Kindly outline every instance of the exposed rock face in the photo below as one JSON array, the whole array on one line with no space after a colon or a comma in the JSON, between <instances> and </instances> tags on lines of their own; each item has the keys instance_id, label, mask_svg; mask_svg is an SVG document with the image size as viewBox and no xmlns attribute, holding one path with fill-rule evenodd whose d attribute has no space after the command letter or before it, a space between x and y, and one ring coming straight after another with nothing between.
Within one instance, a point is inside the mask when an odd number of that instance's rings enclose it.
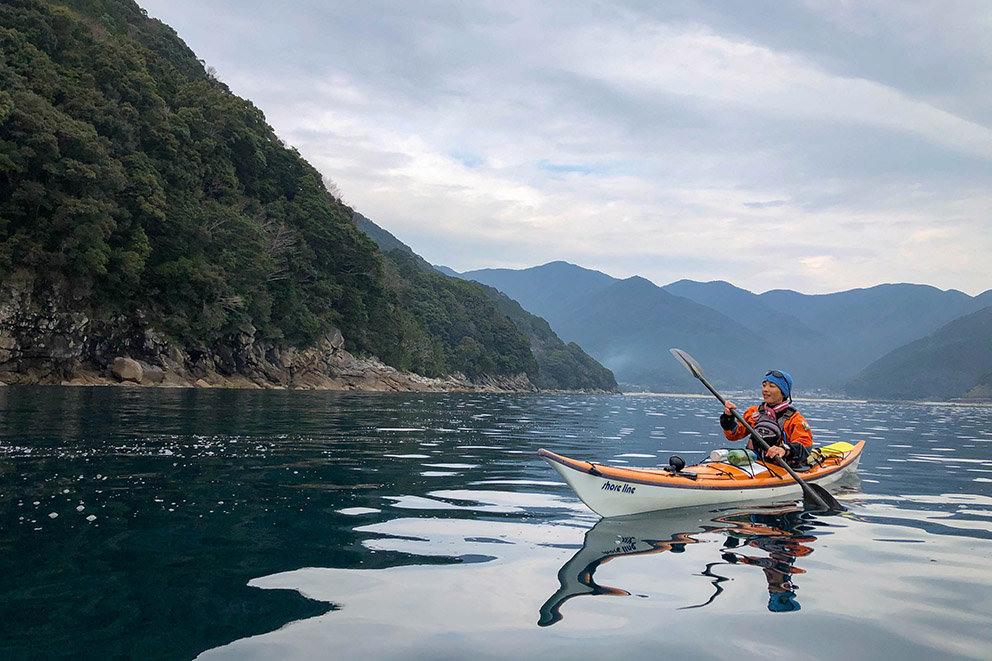
<instances>
[{"instance_id":1,"label":"exposed rock face","mask_svg":"<svg viewBox=\"0 0 992 661\"><path fill-rule=\"evenodd\" d=\"M57 296L38 304L31 300L29 282L10 280L0 288L0 384L59 384L82 385L121 383L189 387L285 388L387 391L536 391L525 374L514 377L485 377L472 381L460 373L441 378L430 378L394 369L374 359L357 358L344 349L345 337L335 328L312 347L301 349L264 343L254 328L248 328L209 347L181 347L142 323L141 316L92 319L81 313L65 312L65 300Z\"/></svg>"}]
</instances>

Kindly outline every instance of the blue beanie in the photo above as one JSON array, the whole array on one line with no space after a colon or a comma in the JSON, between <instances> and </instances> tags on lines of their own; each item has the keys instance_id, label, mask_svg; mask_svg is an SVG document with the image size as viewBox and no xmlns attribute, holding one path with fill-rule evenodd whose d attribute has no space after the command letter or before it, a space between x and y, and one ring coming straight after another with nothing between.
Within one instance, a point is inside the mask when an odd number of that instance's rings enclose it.
<instances>
[{"instance_id":1,"label":"blue beanie","mask_svg":"<svg viewBox=\"0 0 992 661\"><path fill-rule=\"evenodd\" d=\"M795 591L788 591L783 593L769 593L768 610L774 612L789 612L801 610L801 606L796 599Z\"/></svg>"},{"instance_id":2,"label":"blue beanie","mask_svg":"<svg viewBox=\"0 0 992 661\"><path fill-rule=\"evenodd\" d=\"M777 370L771 371L763 377L762 383L767 382L772 383L778 387L782 393L785 399L791 399L791 392L793 380L790 374L786 372ZM777 376L778 373L782 376Z\"/></svg>"}]
</instances>

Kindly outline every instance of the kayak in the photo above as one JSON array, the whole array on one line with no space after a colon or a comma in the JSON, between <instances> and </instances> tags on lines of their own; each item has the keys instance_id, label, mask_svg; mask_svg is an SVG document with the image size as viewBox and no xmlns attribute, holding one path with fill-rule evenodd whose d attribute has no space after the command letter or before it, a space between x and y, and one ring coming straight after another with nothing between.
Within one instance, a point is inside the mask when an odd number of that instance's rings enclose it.
<instances>
[{"instance_id":1,"label":"kayak","mask_svg":"<svg viewBox=\"0 0 992 661\"><path fill-rule=\"evenodd\" d=\"M677 470L673 468L634 468L600 464L569 458L541 448L538 453L558 472L586 505L602 517L622 516L677 508L770 499L797 499L802 497L802 488L787 472L776 464L757 461L739 465L709 460ZM805 482L826 487L855 472L865 443L860 441L854 445L841 442L813 449L809 470L796 471Z\"/></svg>"}]
</instances>

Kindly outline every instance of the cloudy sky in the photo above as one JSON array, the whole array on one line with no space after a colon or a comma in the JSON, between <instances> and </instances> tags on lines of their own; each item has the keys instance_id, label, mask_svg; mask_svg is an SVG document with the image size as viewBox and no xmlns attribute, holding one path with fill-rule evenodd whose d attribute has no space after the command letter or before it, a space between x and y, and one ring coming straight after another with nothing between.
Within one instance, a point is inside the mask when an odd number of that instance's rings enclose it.
<instances>
[{"instance_id":1,"label":"cloudy sky","mask_svg":"<svg viewBox=\"0 0 992 661\"><path fill-rule=\"evenodd\" d=\"M725 280L758 293L775 288L824 293L890 282L917 282L976 295L992 287L992 4L985 0L652 1L284 0L137 0L150 14L170 25L233 91L258 105L278 134L338 186L344 200L429 260L462 271L488 267L523 268L561 259L619 277L641 275L661 285L680 279Z\"/></svg>"}]
</instances>

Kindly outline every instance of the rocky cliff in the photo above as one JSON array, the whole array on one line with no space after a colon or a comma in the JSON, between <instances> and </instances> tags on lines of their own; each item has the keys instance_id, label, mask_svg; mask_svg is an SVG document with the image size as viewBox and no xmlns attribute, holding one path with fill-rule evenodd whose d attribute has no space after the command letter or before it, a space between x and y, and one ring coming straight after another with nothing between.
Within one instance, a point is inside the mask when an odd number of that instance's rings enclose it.
<instances>
[{"instance_id":1,"label":"rocky cliff","mask_svg":"<svg viewBox=\"0 0 992 661\"><path fill-rule=\"evenodd\" d=\"M459 373L434 379L396 369L374 359L356 357L344 349L345 339L336 328L305 350L266 342L251 326L208 347L179 346L143 322L141 313L128 317L67 312L79 293L63 290L42 300L33 299L31 275L24 273L5 281L0 292L0 384L85 385L118 384L192 387L273 388L390 391L536 391L526 375L470 379Z\"/></svg>"}]
</instances>

